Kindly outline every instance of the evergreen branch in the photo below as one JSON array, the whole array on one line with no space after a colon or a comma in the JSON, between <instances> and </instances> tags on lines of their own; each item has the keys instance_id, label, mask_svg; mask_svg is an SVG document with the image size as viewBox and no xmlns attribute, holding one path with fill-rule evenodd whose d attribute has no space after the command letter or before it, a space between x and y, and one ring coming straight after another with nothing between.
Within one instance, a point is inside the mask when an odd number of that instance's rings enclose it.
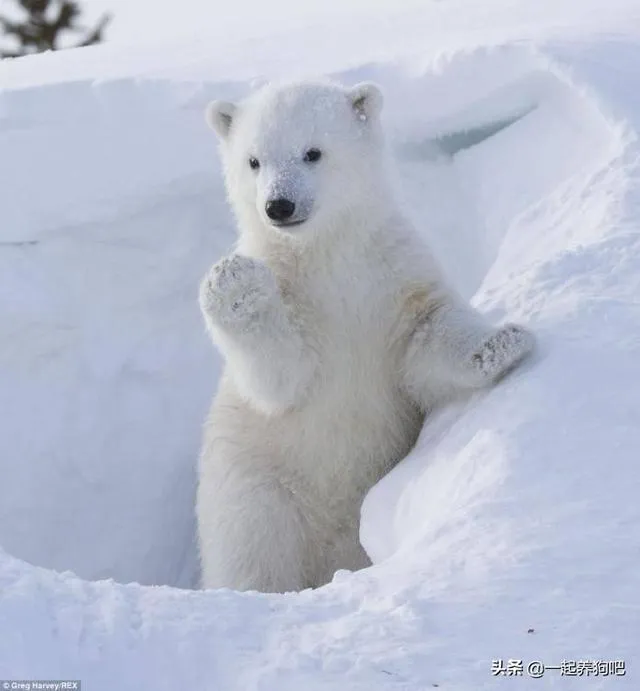
<instances>
[{"instance_id":1,"label":"evergreen branch","mask_svg":"<svg viewBox=\"0 0 640 691\"><path fill-rule=\"evenodd\" d=\"M80 43L76 44L76 47L84 47L98 43L102 41L104 30L111 20L113 16L106 14L101 18L96 26Z\"/></svg>"}]
</instances>

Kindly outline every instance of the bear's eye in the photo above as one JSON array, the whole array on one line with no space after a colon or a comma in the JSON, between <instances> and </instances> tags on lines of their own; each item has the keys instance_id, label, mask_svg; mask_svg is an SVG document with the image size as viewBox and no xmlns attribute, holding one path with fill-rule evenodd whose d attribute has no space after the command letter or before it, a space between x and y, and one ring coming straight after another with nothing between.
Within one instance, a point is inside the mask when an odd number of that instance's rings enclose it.
<instances>
[{"instance_id":1,"label":"bear's eye","mask_svg":"<svg viewBox=\"0 0 640 691\"><path fill-rule=\"evenodd\" d=\"M249 165L251 169L255 170L259 168L260 167L260 163L258 159L254 157L250 157L249 160Z\"/></svg>"},{"instance_id":2,"label":"bear's eye","mask_svg":"<svg viewBox=\"0 0 640 691\"><path fill-rule=\"evenodd\" d=\"M304 158L304 162L315 162L319 161L322 155L321 151L316 148L311 148L305 153Z\"/></svg>"}]
</instances>

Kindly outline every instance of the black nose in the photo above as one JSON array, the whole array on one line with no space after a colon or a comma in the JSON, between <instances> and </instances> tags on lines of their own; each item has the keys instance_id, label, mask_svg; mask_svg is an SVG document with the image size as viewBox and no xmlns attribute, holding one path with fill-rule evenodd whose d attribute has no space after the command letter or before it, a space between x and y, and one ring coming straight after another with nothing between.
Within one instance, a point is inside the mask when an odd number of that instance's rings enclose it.
<instances>
[{"instance_id":1,"label":"black nose","mask_svg":"<svg viewBox=\"0 0 640 691\"><path fill-rule=\"evenodd\" d=\"M284 221L288 219L293 215L295 208L295 204L287 199L283 198L267 201L265 208L267 215L271 220L278 221Z\"/></svg>"}]
</instances>

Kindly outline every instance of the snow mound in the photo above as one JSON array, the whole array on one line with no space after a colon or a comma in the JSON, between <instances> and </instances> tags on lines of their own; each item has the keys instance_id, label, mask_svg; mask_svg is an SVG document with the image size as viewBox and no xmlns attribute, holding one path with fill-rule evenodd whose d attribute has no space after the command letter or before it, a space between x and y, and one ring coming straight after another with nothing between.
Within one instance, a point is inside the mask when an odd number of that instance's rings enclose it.
<instances>
[{"instance_id":1,"label":"snow mound","mask_svg":"<svg viewBox=\"0 0 640 691\"><path fill-rule=\"evenodd\" d=\"M537 49L517 44L444 53L437 60L397 59L340 70L333 75L346 82L377 80L387 92L387 124L398 167L399 193L462 292L493 319L525 322L540 336L539 357L492 391L433 417L411 455L373 489L363 505L361 539L376 565L355 575L341 571L325 589L283 596L186 590L197 583L193 514L195 467L201 425L219 367L201 324L196 302L197 284L208 266L231 247L234 235L212 138L203 124L202 109L210 97L235 99L256 82L126 78L18 85L0 92L3 224L0 230L0 404L3 412L0 444L0 556L0 678L79 678L91 689L360 689L491 688L491 659L632 659L638 635L637 537L640 532L637 457L640 435L638 422L640 251L640 192L635 176L634 128L640 126L639 80L640 40L593 36L582 42L554 42Z\"/></svg>"}]
</instances>

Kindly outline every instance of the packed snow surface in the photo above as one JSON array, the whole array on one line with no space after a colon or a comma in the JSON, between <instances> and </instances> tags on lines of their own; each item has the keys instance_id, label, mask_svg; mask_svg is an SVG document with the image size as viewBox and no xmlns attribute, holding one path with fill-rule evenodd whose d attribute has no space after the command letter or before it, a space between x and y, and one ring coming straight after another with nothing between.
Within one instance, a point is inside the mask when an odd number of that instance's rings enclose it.
<instances>
[{"instance_id":1,"label":"packed snow surface","mask_svg":"<svg viewBox=\"0 0 640 691\"><path fill-rule=\"evenodd\" d=\"M635 132L640 128L640 9L633 0L537 3L410 2L403 8L376 0L375 8L329 6L294 18L292 35L271 26L251 42L209 26L198 39L139 50L107 46L1 62L0 71L0 679L79 679L91 691L165 689L292 691L381 689L474 691L512 684L521 688L640 689L638 646L640 639L640 189ZM201 427L221 366L202 326L196 296L201 275L234 244L234 225L225 198L214 138L204 125L203 108L211 98L238 99L268 78L323 72L350 84L367 78L381 83L386 95L385 120L398 172L398 194L462 293L495 321L519 321L536 331L540 344L536 357L494 389L430 418L414 451L370 492L362 508L361 539L375 565L358 573L339 572L326 588L281 596L199 590L193 515L196 461ZM626 660L626 676L570 678L548 669L541 681L526 674L529 661ZM492 660L523 660L524 676L513 682L492 675ZM256 18L245 36L258 36Z\"/></svg>"}]
</instances>

